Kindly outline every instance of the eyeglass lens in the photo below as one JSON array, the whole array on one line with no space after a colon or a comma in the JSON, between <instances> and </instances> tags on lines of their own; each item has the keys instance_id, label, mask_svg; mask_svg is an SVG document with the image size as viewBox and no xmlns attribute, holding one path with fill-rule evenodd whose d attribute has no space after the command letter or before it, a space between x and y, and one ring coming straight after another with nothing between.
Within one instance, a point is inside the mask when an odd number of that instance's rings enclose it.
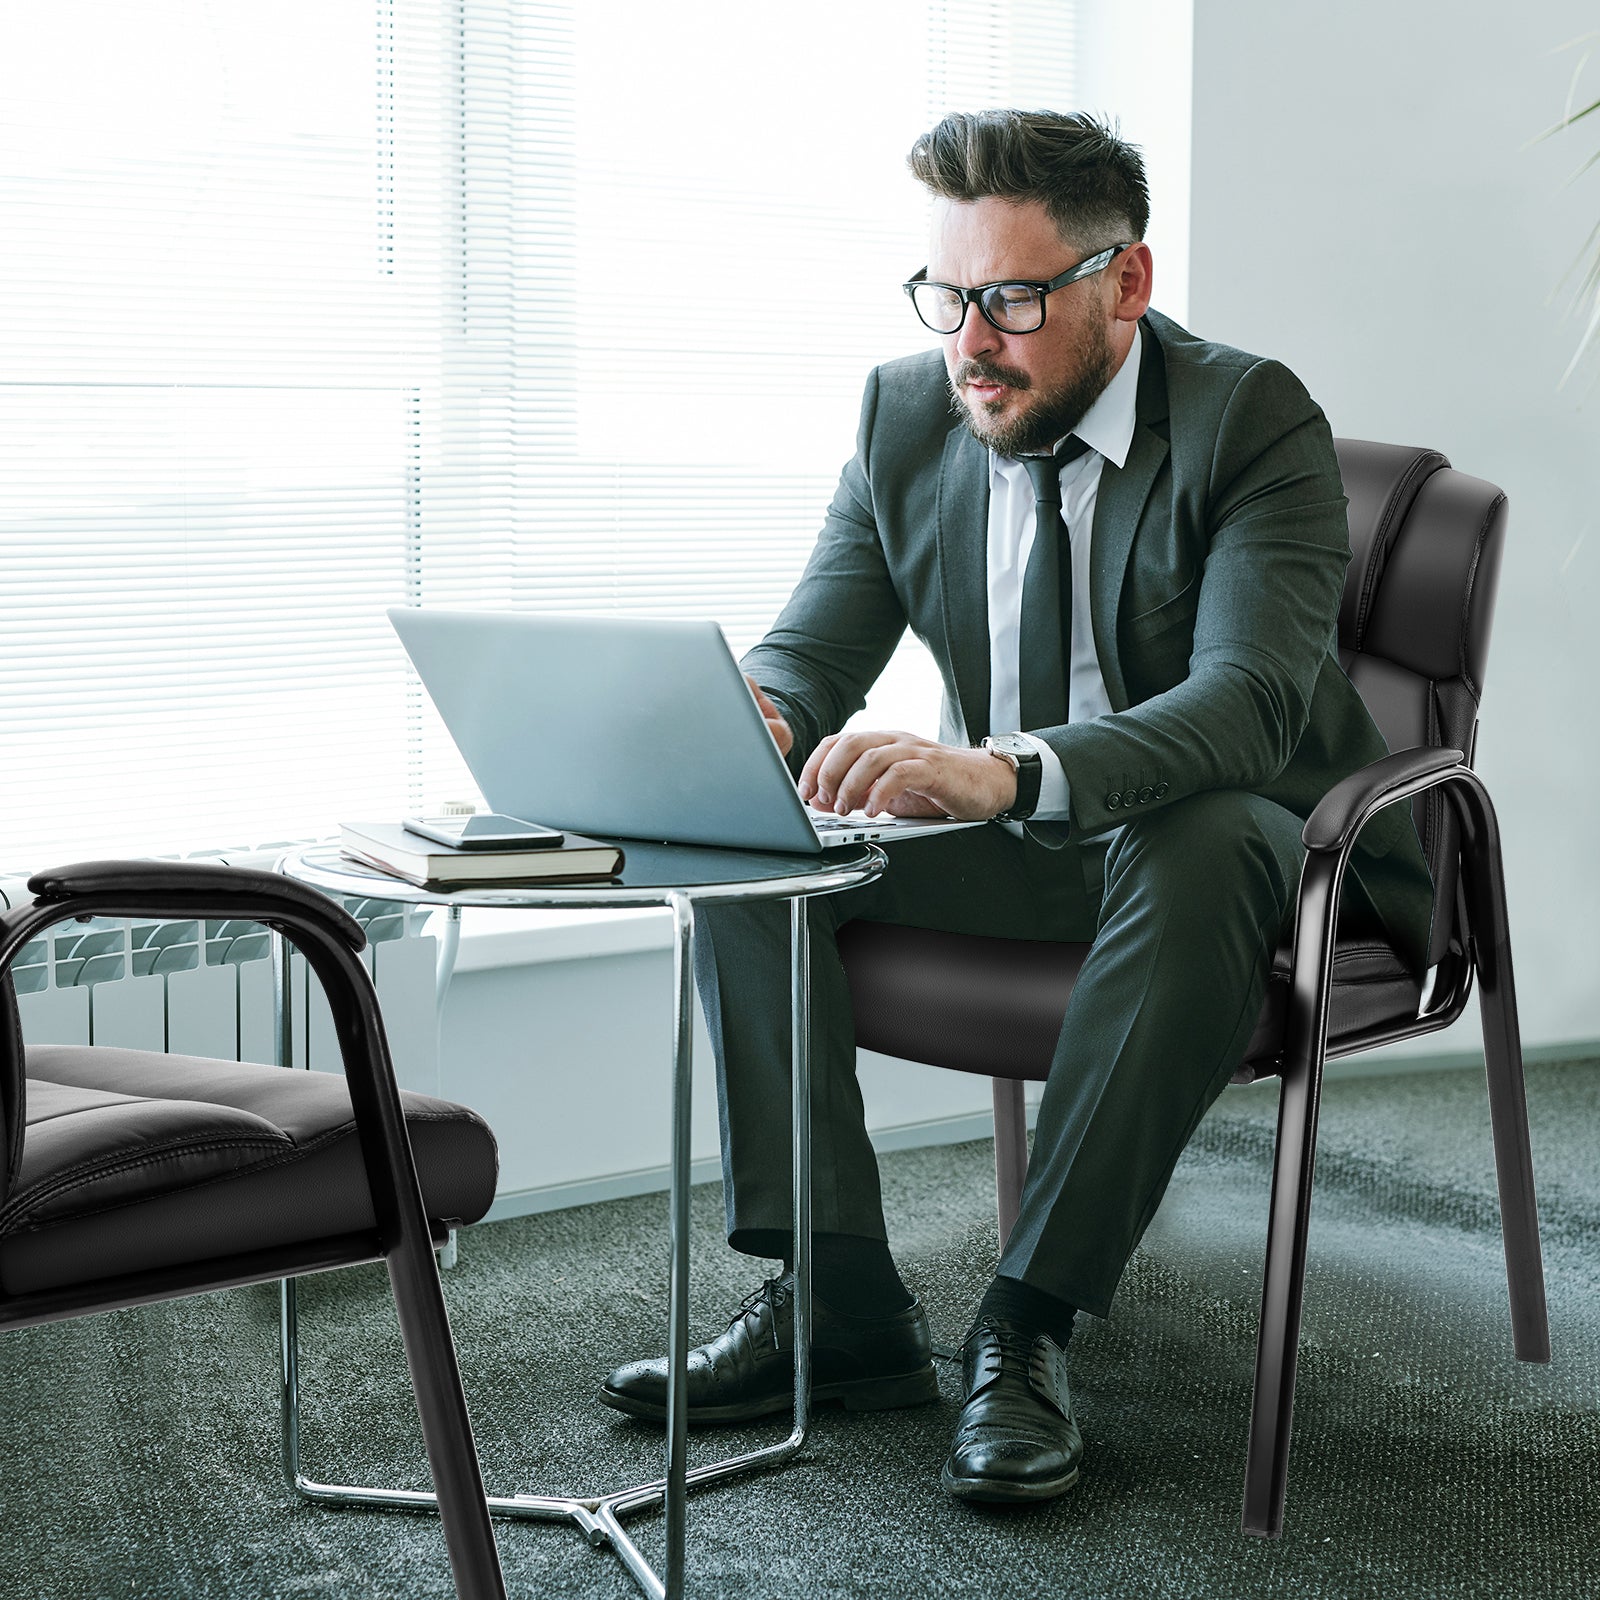
<instances>
[{"instance_id":1,"label":"eyeglass lens","mask_svg":"<svg viewBox=\"0 0 1600 1600\"><path fill-rule=\"evenodd\" d=\"M1042 298L1036 289L1024 283L1002 283L988 286L979 297L980 308L992 324L1005 331L1018 333L1033 331L1042 323ZM923 321L933 332L948 333L955 331L962 323L965 306L961 296L949 287L934 283L916 285L913 295L916 310Z\"/></svg>"}]
</instances>

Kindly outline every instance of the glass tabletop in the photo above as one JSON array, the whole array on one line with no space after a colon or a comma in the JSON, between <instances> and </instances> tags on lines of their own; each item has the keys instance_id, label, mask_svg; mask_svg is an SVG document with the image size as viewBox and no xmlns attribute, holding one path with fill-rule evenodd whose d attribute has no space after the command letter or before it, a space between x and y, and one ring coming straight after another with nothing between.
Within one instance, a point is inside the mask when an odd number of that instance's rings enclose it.
<instances>
[{"instance_id":1,"label":"glass tabletop","mask_svg":"<svg viewBox=\"0 0 1600 1600\"><path fill-rule=\"evenodd\" d=\"M703 847L617 839L624 853L623 869L616 878L583 882L495 882L449 887L422 887L344 856L334 842L297 849L280 858L276 868L286 876L331 893L424 905L539 908L666 905L678 893L696 902L785 898L832 892L870 882L883 872L887 857L875 844L850 844L807 855Z\"/></svg>"}]
</instances>

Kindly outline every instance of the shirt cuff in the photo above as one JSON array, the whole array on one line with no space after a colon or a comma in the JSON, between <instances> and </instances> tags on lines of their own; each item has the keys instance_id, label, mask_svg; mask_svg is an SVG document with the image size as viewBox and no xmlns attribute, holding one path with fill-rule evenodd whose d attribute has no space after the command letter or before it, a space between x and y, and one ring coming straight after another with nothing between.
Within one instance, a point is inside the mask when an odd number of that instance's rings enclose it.
<instances>
[{"instance_id":1,"label":"shirt cuff","mask_svg":"<svg viewBox=\"0 0 1600 1600\"><path fill-rule=\"evenodd\" d=\"M1017 736L1027 741L1039 754L1041 762L1041 782L1038 802L1029 820L1070 820L1070 794L1068 782L1060 758L1049 745L1032 734L1021 733Z\"/></svg>"}]
</instances>

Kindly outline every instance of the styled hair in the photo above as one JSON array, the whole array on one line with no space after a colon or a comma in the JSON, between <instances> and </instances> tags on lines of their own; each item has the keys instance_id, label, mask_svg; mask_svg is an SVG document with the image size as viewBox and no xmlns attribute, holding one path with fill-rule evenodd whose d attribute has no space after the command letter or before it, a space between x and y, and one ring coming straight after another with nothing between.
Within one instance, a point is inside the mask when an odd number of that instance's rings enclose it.
<instances>
[{"instance_id":1,"label":"styled hair","mask_svg":"<svg viewBox=\"0 0 1600 1600\"><path fill-rule=\"evenodd\" d=\"M950 115L916 141L906 161L914 176L936 195L956 202L992 198L1043 204L1065 241L1083 250L1143 239L1148 223L1150 198L1140 149L1122 140L1114 124L1087 114L994 110Z\"/></svg>"}]
</instances>

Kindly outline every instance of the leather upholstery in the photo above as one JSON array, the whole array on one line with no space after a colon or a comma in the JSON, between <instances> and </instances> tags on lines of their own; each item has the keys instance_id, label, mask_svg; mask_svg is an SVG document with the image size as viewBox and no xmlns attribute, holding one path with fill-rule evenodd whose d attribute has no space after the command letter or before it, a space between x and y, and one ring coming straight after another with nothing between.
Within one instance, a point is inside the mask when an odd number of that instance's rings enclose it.
<instances>
[{"instance_id":1,"label":"leather upholstery","mask_svg":"<svg viewBox=\"0 0 1600 1600\"><path fill-rule=\"evenodd\" d=\"M106 1047L44 1045L27 1049L27 1133L20 1166L0 1212L0 1289L13 1294L371 1228L376 1223L344 1077ZM484 1121L468 1109L420 1094L401 1094L428 1217L471 1223L483 1215L493 1198L498 1167L495 1140Z\"/></svg>"},{"instance_id":2,"label":"leather upholstery","mask_svg":"<svg viewBox=\"0 0 1600 1600\"><path fill-rule=\"evenodd\" d=\"M925 1064L994 1077L1038 1081L1047 1079L1065 1008L1089 948L1088 944L1009 940L856 921L839 929L838 944L851 991L858 1046ZM1418 986L1389 946L1368 937L1340 940L1334 959L1335 997L1330 1010L1329 1048L1359 1031L1397 1015L1415 1016L1420 996ZM1287 941L1277 952L1261 1015L1235 1082L1250 1082L1278 1069L1289 990L1290 951Z\"/></svg>"},{"instance_id":3,"label":"leather upholstery","mask_svg":"<svg viewBox=\"0 0 1600 1600\"><path fill-rule=\"evenodd\" d=\"M1436 451L1413 450L1361 441L1336 441L1347 500L1347 518L1351 535L1352 557L1347 572L1338 625L1340 643L1348 649L1361 650L1379 585L1392 548L1424 481L1448 461Z\"/></svg>"},{"instance_id":4,"label":"leather upholstery","mask_svg":"<svg viewBox=\"0 0 1600 1600\"><path fill-rule=\"evenodd\" d=\"M1335 440L1347 496L1352 550L1338 623L1341 662L1393 751L1426 746L1459 748L1471 761L1506 522L1506 497L1494 485L1455 471L1438 451L1359 440ZM1044 1079L1066 1005L1088 946L987 938L856 922L840 929L839 946L852 991L858 1044L893 1056L996 1077ZM1330 1050L1370 1027L1416 1019L1421 991L1391 950L1370 938L1340 939L1334 958L1328 1041ZM1459 949L1455 823L1436 788L1412 803L1437 892L1430 965ZM1288 944L1277 952L1261 1017L1236 1082L1272 1073L1280 1055L1288 989Z\"/></svg>"},{"instance_id":5,"label":"leather upholstery","mask_svg":"<svg viewBox=\"0 0 1600 1600\"><path fill-rule=\"evenodd\" d=\"M1348 503L1353 555L1340 622L1341 660L1392 750L1425 745L1459 748L1472 757L1507 518L1506 497L1495 485L1456 471L1436 452L1364 441L1337 440L1337 447ZM1436 910L1428 960L1437 965L1454 944L1458 841L1455 823L1438 789L1413 801L1413 812L1436 887ZM1368 599L1351 613L1352 585Z\"/></svg>"},{"instance_id":6,"label":"leather upholstery","mask_svg":"<svg viewBox=\"0 0 1600 1600\"><path fill-rule=\"evenodd\" d=\"M1419 491L1401 537L1395 542L1361 647L1429 679L1462 678L1476 697L1482 693L1506 517L1506 497L1490 483L1445 469L1428 480Z\"/></svg>"}]
</instances>

